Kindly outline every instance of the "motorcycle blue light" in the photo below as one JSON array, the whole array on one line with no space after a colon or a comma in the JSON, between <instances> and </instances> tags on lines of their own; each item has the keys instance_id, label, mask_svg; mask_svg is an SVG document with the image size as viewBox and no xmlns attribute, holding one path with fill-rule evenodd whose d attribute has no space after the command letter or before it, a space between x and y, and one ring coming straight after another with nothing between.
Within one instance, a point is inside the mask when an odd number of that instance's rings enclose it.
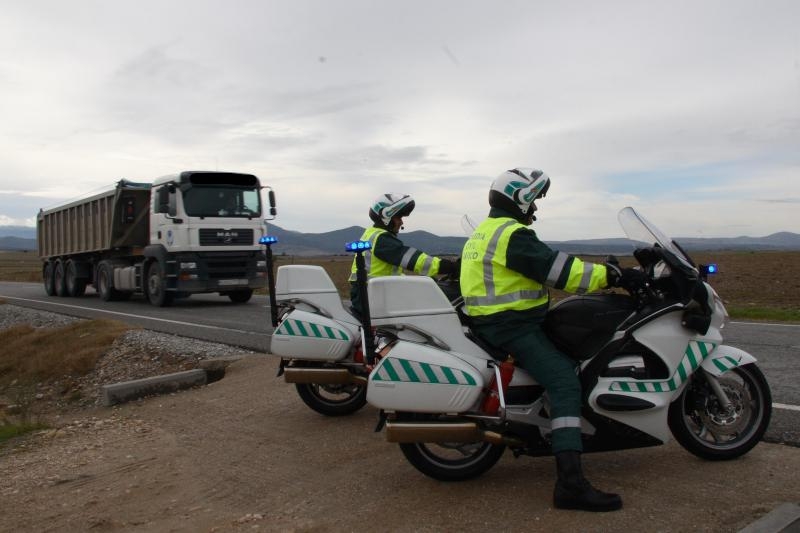
<instances>
[{"instance_id":1,"label":"motorcycle blue light","mask_svg":"<svg viewBox=\"0 0 800 533\"><path fill-rule=\"evenodd\" d=\"M716 264L710 264L707 266L707 270L709 274L713 274L717 273L718 269Z\"/></svg>"},{"instance_id":2,"label":"motorcycle blue light","mask_svg":"<svg viewBox=\"0 0 800 533\"><path fill-rule=\"evenodd\" d=\"M260 238L259 243L264 245L277 243L278 242L278 238L273 236L264 236Z\"/></svg>"},{"instance_id":3,"label":"motorcycle blue light","mask_svg":"<svg viewBox=\"0 0 800 533\"><path fill-rule=\"evenodd\" d=\"M365 251L371 249L371 243L368 241L355 241L346 243L345 248L346 252L354 252Z\"/></svg>"}]
</instances>

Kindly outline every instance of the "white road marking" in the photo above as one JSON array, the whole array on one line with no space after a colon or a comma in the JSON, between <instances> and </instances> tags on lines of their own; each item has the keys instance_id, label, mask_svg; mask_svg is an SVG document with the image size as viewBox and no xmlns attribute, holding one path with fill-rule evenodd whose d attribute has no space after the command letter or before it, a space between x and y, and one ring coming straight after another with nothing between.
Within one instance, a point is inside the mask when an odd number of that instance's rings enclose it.
<instances>
[{"instance_id":1,"label":"white road marking","mask_svg":"<svg viewBox=\"0 0 800 533\"><path fill-rule=\"evenodd\" d=\"M787 410L796 411L800 412L800 406L783 404L781 403L773 403L772 406L777 409L782 409Z\"/></svg>"},{"instance_id":2,"label":"white road marking","mask_svg":"<svg viewBox=\"0 0 800 533\"><path fill-rule=\"evenodd\" d=\"M100 313L104 313L121 316L162 322L180 325L217 330L229 331L238 333L242 333L254 335L259 335L261 333L249 331L187 322L146 316L85 307L74 305L58 303L54 302L8 296L3 297L11 300L15 300L39 303L89 311L95 311Z\"/></svg>"},{"instance_id":3,"label":"white road marking","mask_svg":"<svg viewBox=\"0 0 800 533\"><path fill-rule=\"evenodd\" d=\"M791 327L800 328L800 324L780 323L753 322L749 322L731 321L730 324L742 325L757 326L766 326L787 327Z\"/></svg>"}]
</instances>

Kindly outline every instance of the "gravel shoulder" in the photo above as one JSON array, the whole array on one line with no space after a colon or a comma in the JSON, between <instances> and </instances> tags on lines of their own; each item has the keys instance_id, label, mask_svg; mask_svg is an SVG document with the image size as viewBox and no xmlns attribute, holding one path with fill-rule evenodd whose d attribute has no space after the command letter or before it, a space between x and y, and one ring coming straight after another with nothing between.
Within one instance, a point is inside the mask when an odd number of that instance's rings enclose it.
<instances>
[{"instance_id":1,"label":"gravel shoulder","mask_svg":"<svg viewBox=\"0 0 800 533\"><path fill-rule=\"evenodd\" d=\"M426 479L406 462L396 445L386 443L384 435L373 432L378 413L369 406L349 418L325 418L307 409L291 387L275 376L278 359L264 354L243 353L244 357L228 367L225 378L207 386L109 408L91 404L65 414L49 429L0 445L0 531L441 531L564 531L737 531L784 502L798 502L800 449L763 443L738 461L712 463L697 459L673 443L662 447L589 455L585 460L588 477L600 488L621 492L626 506L620 512L599 515L554 510L551 506L554 466L551 458L514 458L508 453L492 471L472 482L448 484ZM142 332L149 342L173 342L193 359L227 354L224 347L202 342L195 351L187 349L196 342L188 339L154 340ZM141 347L119 356L127 362Z\"/></svg>"}]
</instances>

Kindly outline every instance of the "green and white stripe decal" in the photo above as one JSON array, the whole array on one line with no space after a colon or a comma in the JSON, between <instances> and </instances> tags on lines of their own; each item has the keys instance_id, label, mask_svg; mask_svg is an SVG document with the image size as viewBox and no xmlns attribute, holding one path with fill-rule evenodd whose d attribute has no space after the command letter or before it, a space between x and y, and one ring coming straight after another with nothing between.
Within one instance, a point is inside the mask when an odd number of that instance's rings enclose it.
<instances>
[{"instance_id":1,"label":"green and white stripe decal","mask_svg":"<svg viewBox=\"0 0 800 533\"><path fill-rule=\"evenodd\" d=\"M386 357L372 377L372 381L427 383L438 384L469 385L476 386L476 380L470 375L462 370L436 365L391 357Z\"/></svg>"},{"instance_id":2,"label":"green and white stripe decal","mask_svg":"<svg viewBox=\"0 0 800 533\"><path fill-rule=\"evenodd\" d=\"M711 353L717 344L705 342L690 341L686 348L684 356L677 368L675 373L670 379L663 381L615 381L610 385L609 390L613 391L634 392L640 392L644 393L653 392L669 392L677 390L700 365L705 358ZM718 366L717 362L721 359L715 359L714 362Z\"/></svg>"},{"instance_id":3,"label":"green and white stripe decal","mask_svg":"<svg viewBox=\"0 0 800 533\"><path fill-rule=\"evenodd\" d=\"M739 366L740 362L741 361L737 360L730 356L723 356L718 358L712 359L712 363L723 373L735 367Z\"/></svg>"},{"instance_id":4,"label":"green and white stripe decal","mask_svg":"<svg viewBox=\"0 0 800 533\"><path fill-rule=\"evenodd\" d=\"M310 337L348 341L350 340L349 335L344 331L340 329L321 325L310 322L291 319L286 319L279 325L274 334L301 337Z\"/></svg>"}]
</instances>

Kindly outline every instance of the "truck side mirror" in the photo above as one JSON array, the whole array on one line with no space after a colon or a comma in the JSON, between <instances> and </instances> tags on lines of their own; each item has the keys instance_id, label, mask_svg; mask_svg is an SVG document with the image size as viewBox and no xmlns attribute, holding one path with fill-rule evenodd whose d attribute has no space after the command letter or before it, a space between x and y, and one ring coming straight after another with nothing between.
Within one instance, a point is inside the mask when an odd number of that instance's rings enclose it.
<instances>
[{"instance_id":1,"label":"truck side mirror","mask_svg":"<svg viewBox=\"0 0 800 533\"><path fill-rule=\"evenodd\" d=\"M276 199L275 194L273 190L269 190L268 195L268 199L270 207L270 215L274 217L277 213L276 206Z\"/></svg>"},{"instance_id":2,"label":"truck side mirror","mask_svg":"<svg viewBox=\"0 0 800 533\"><path fill-rule=\"evenodd\" d=\"M158 189L156 198L157 202L155 213L169 213L169 192L168 187L165 186Z\"/></svg>"},{"instance_id":3,"label":"truck side mirror","mask_svg":"<svg viewBox=\"0 0 800 533\"><path fill-rule=\"evenodd\" d=\"M168 215L171 217L175 217L177 213L177 203L176 201L175 186L170 187L168 202Z\"/></svg>"}]
</instances>

